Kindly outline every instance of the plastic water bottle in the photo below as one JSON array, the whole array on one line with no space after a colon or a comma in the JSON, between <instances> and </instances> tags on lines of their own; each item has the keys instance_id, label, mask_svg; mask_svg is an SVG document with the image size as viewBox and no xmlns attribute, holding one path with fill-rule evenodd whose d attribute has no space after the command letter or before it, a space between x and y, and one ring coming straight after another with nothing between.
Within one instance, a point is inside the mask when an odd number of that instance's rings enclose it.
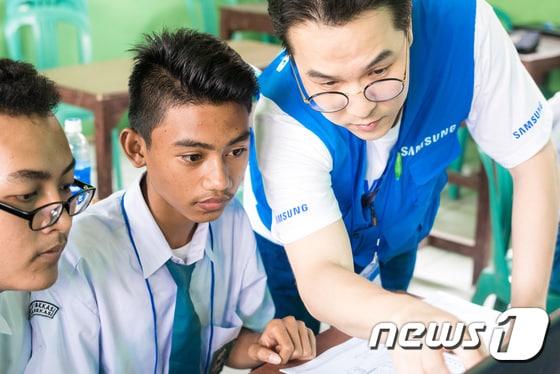
<instances>
[{"instance_id":1,"label":"plastic water bottle","mask_svg":"<svg viewBox=\"0 0 560 374\"><path fill-rule=\"evenodd\" d=\"M91 184L91 164L88 140L82 133L82 121L78 118L71 118L64 121L64 128L70 147L73 156L76 162L75 169L75 178L87 184Z\"/></svg>"}]
</instances>

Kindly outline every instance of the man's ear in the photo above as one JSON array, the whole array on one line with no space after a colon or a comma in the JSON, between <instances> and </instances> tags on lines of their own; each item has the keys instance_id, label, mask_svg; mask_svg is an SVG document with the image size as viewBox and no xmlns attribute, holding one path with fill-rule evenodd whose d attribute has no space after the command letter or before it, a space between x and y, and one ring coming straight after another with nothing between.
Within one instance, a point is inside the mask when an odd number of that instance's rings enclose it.
<instances>
[{"instance_id":1,"label":"man's ear","mask_svg":"<svg viewBox=\"0 0 560 374\"><path fill-rule=\"evenodd\" d=\"M130 160L134 167L138 168L146 166L146 162L145 158L147 147L145 140L140 134L133 129L129 128L126 128L121 131L120 136L120 140L121 146L128 159Z\"/></svg>"},{"instance_id":2,"label":"man's ear","mask_svg":"<svg viewBox=\"0 0 560 374\"><path fill-rule=\"evenodd\" d=\"M407 36L409 44L409 47L411 47L413 43L413 35L412 20L410 25L407 31Z\"/></svg>"}]
</instances>

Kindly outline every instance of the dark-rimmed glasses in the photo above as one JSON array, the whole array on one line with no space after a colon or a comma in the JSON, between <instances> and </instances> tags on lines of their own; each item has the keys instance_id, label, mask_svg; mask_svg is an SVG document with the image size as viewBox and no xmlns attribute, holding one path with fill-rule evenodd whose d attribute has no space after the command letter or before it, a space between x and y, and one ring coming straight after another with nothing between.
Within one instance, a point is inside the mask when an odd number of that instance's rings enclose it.
<instances>
[{"instance_id":1,"label":"dark-rimmed glasses","mask_svg":"<svg viewBox=\"0 0 560 374\"><path fill-rule=\"evenodd\" d=\"M70 187L70 191L72 195L68 200L50 203L28 212L0 202L0 209L14 215L29 221L29 228L34 231L39 231L57 223L62 214L64 209L68 212L69 216L74 216L84 211L90 203L95 193L96 188L90 185L75 179Z\"/></svg>"},{"instance_id":2,"label":"dark-rimmed glasses","mask_svg":"<svg viewBox=\"0 0 560 374\"><path fill-rule=\"evenodd\" d=\"M313 110L324 113L332 113L340 111L346 108L350 101L349 96L350 94L338 91L333 91L321 92L308 97L302 88L303 84L300 80L296 72L296 65L290 56L290 62L295 80L299 91L303 101L310 106ZM407 73L408 63L408 38L405 34L405 66L403 79L393 78L386 78L373 81L366 85L362 92L364 96L368 101L375 102L383 102L391 100L400 95L404 90Z\"/></svg>"}]
</instances>

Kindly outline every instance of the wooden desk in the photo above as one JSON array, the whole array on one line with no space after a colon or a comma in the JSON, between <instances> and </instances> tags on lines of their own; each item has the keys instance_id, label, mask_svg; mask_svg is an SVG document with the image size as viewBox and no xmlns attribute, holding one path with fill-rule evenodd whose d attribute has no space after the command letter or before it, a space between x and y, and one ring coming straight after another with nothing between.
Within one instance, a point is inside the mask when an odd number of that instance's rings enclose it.
<instances>
[{"instance_id":1,"label":"wooden desk","mask_svg":"<svg viewBox=\"0 0 560 374\"><path fill-rule=\"evenodd\" d=\"M330 348L337 345L341 344L346 341L350 339L351 337L343 333L339 330L335 328L330 328L317 336L317 355L321 354ZM296 361L283 366L277 365L267 364L260 367L252 371L252 373L257 374L278 374L282 368L297 366L306 362L304 361L300 362Z\"/></svg>"},{"instance_id":2,"label":"wooden desk","mask_svg":"<svg viewBox=\"0 0 560 374\"><path fill-rule=\"evenodd\" d=\"M220 37L225 40L229 40L235 31L251 31L260 32L273 35L273 26L267 10L267 3L259 3L257 4L240 4L220 7Z\"/></svg>"},{"instance_id":3,"label":"wooden desk","mask_svg":"<svg viewBox=\"0 0 560 374\"><path fill-rule=\"evenodd\" d=\"M63 102L82 107L93 111L95 120L95 143L97 170L97 196L101 199L108 196L112 191L112 161L111 132L128 106L128 80L132 67L132 62L128 58L110 61L56 68L43 71L43 74L55 82L60 93ZM266 67L280 51L279 46L253 41L243 41L239 40L228 42L232 48L236 50L245 61L261 69Z\"/></svg>"}]
</instances>

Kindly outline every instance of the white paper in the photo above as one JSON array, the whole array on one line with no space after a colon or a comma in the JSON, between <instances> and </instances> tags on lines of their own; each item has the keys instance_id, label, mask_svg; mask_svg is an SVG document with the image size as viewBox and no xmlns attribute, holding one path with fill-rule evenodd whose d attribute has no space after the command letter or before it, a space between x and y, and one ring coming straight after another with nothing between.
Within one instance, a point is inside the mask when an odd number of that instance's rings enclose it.
<instances>
[{"instance_id":1,"label":"white paper","mask_svg":"<svg viewBox=\"0 0 560 374\"><path fill-rule=\"evenodd\" d=\"M458 319L467 323L478 322L484 322L486 326L486 330L481 335L482 341L487 348L488 348L492 332L496 325L496 321L501 312L472 303L458 297L439 291L434 293L425 297L424 301L436 307L446 311L458 317Z\"/></svg>"},{"instance_id":2,"label":"white paper","mask_svg":"<svg viewBox=\"0 0 560 374\"><path fill-rule=\"evenodd\" d=\"M381 345L377 350L370 350L367 340L353 338L343 343L326 351L315 359L305 364L293 368L283 369L280 371L287 374L327 374L331 373L336 374L367 374L371 373L388 374L395 373L395 369L391 355L387 349ZM465 373L464 367L457 357L448 353L444 353L444 358L449 370L453 374Z\"/></svg>"},{"instance_id":3,"label":"white paper","mask_svg":"<svg viewBox=\"0 0 560 374\"><path fill-rule=\"evenodd\" d=\"M282 369L281 372L288 374L298 374L302 373L311 374L363 374L376 373L383 374L395 373L392 357L389 351L382 345L376 350L370 350L367 340L353 338L326 351L313 360L294 368ZM481 336L484 343L488 345L490 335L500 313L496 311L476 305L454 296L441 292L437 292L423 299L428 303L451 313L467 323L478 321L484 321L487 325L486 332ZM464 366L454 354L444 353L444 358L449 370L452 374L464 373Z\"/></svg>"}]
</instances>

